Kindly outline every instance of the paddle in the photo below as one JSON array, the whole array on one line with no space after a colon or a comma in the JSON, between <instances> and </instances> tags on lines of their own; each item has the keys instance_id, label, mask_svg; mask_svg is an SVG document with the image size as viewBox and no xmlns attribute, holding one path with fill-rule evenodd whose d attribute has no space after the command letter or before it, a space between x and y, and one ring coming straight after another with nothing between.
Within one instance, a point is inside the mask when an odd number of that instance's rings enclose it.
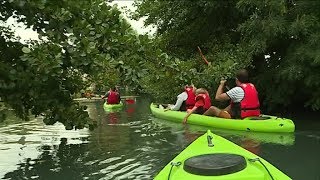
<instances>
[{"instance_id":1,"label":"paddle","mask_svg":"<svg viewBox=\"0 0 320 180\"><path fill-rule=\"evenodd\" d=\"M201 57L209 67L211 65L212 64L208 62L208 61L203 54L200 47L198 46L197 46L199 53ZM229 90L231 89L226 85L225 86L227 90Z\"/></svg>"},{"instance_id":2,"label":"paddle","mask_svg":"<svg viewBox=\"0 0 320 180\"><path fill-rule=\"evenodd\" d=\"M209 63L203 54L199 46L197 46L199 53L201 57L205 62L209 67L210 65Z\"/></svg>"}]
</instances>

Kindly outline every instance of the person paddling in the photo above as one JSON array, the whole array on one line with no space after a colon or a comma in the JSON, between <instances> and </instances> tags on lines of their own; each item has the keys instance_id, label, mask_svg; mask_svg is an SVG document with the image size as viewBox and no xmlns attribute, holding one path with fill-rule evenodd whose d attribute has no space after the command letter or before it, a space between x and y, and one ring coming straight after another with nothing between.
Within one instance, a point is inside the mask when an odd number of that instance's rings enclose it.
<instances>
[{"instance_id":1,"label":"person paddling","mask_svg":"<svg viewBox=\"0 0 320 180\"><path fill-rule=\"evenodd\" d=\"M114 88L110 88L110 90L101 98L103 99L107 98L107 104L119 104L121 99L120 98L120 94L118 92L116 87L112 87Z\"/></svg>"},{"instance_id":2,"label":"person paddling","mask_svg":"<svg viewBox=\"0 0 320 180\"><path fill-rule=\"evenodd\" d=\"M196 96L195 100L196 100L195 104L193 108L188 110L187 113L187 114L184 118L183 122L184 124L187 123L188 118L192 113L201 114L205 113L211 106L211 100L207 90L203 88L200 88L196 90Z\"/></svg>"},{"instance_id":3,"label":"person paddling","mask_svg":"<svg viewBox=\"0 0 320 180\"><path fill-rule=\"evenodd\" d=\"M236 77L236 81L237 87L235 87L223 94L223 89L227 80L221 80L218 88L216 94L215 99L219 101L223 101L232 100L229 106L222 110L212 105L203 115L222 117L223 118L229 118L242 119L246 117L256 116L260 116L260 105L258 97L258 93L255 87L252 83L249 83L247 70L242 69L237 72Z\"/></svg>"}]
</instances>

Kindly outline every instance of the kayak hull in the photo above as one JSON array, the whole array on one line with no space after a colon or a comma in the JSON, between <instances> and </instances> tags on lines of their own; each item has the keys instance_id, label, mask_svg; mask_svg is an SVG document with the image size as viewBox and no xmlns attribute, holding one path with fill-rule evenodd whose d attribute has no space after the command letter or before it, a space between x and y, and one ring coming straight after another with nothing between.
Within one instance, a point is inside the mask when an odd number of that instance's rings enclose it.
<instances>
[{"instance_id":1,"label":"kayak hull","mask_svg":"<svg viewBox=\"0 0 320 180\"><path fill-rule=\"evenodd\" d=\"M212 133L208 129L208 132L201 136L192 143L169 163L164 167L154 179L157 180L171 179L173 180L177 179L190 180L232 180L268 180L272 179L271 176L275 179L287 180L288 179L292 179L265 160L233 143L223 138ZM198 157L196 156L223 154L229 154L243 157L246 164L246 167L234 172L218 175L203 175L195 174L191 172L186 169L186 164L187 160L193 157ZM212 142L213 146L210 146L208 142L208 136L212 137ZM177 164L174 167L173 164ZM269 175L268 170L270 173Z\"/></svg>"},{"instance_id":2,"label":"kayak hull","mask_svg":"<svg viewBox=\"0 0 320 180\"><path fill-rule=\"evenodd\" d=\"M201 134L205 132L206 130L211 129L209 130L214 130L215 134L216 134L223 137L227 139L233 139L233 142L242 142L245 140L249 140L253 141L257 143L266 143L279 144L283 145L288 146L294 145L295 141L295 134L293 133L288 133L266 132L256 132L244 131L225 129L212 128L204 126L194 125L188 125L188 126L186 134L190 134L192 136L195 134ZM186 128L179 123L174 122L165 120L164 119L152 118L158 125L169 127L173 133L176 132L184 130Z\"/></svg>"},{"instance_id":3,"label":"kayak hull","mask_svg":"<svg viewBox=\"0 0 320 180\"><path fill-rule=\"evenodd\" d=\"M123 103L121 102L118 104L108 104L105 102L103 106L105 111L114 111L122 109L123 105Z\"/></svg>"},{"instance_id":4,"label":"kayak hull","mask_svg":"<svg viewBox=\"0 0 320 180\"><path fill-rule=\"evenodd\" d=\"M265 132L295 132L295 126L293 121L289 119L276 117L276 116L263 115L262 117L269 118L265 120L252 120L256 117L250 117L243 119L228 119L216 117L201 115L197 114L193 114L189 116L187 123L197 125L216 128L221 129L238 130L242 131ZM155 117L175 122L182 123L185 116L187 112L175 111L170 110L166 111L163 109L158 108L155 104L151 104L150 107L152 113Z\"/></svg>"}]
</instances>

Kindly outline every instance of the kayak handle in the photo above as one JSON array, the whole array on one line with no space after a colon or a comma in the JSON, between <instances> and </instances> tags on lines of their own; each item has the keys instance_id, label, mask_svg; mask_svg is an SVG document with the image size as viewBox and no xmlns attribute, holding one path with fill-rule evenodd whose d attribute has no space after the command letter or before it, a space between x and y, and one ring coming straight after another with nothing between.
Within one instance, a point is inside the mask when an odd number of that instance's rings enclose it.
<instances>
[{"instance_id":1,"label":"kayak handle","mask_svg":"<svg viewBox=\"0 0 320 180\"><path fill-rule=\"evenodd\" d=\"M183 163L179 162L171 162L171 164L170 162L171 166L179 166Z\"/></svg>"},{"instance_id":2,"label":"kayak handle","mask_svg":"<svg viewBox=\"0 0 320 180\"><path fill-rule=\"evenodd\" d=\"M208 147L213 147L214 145L212 142L213 137L209 135L207 135Z\"/></svg>"},{"instance_id":3,"label":"kayak handle","mask_svg":"<svg viewBox=\"0 0 320 180\"><path fill-rule=\"evenodd\" d=\"M183 163L179 162L172 162L170 163L171 167L168 175L168 180L170 180L172 169L174 166L178 167L179 166Z\"/></svg>"},{"instance_id":4,"label":"kayak handle","mask_svg":"<svg viewBox=\"0 0 320 180\"><path fill-rule=\"evenodd\" d=\"M272 180L274 180L273 176L272 175L268 169L265 165L260 159L260 158L257 157L257 158L248 159L249 162L256 162L257 161L265 168L269 175Z\"/></svg>"}]
</instances>

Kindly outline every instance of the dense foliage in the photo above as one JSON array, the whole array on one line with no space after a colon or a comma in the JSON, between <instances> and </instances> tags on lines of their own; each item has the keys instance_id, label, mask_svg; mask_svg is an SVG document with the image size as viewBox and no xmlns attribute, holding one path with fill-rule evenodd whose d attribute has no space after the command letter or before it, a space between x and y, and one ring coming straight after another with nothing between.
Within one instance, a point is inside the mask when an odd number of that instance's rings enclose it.
<instances>
[{"instance_id":1,"label":"dense foliage","mask_svg":"<svg viewBox=\"0 0 320 180\"><path fill-rule=\"evenodd\" d=\"M0 97L7 107L13 108L19 117L28 120L30 112L35 115L45 114L44 123L53 124L58 121L63 123L67 129L82 128L88 125L92 127L92 122L85 111L86 107L81 106L72 100L72 95L79 92L93 82L102 86L106 85L111 86L121 83L128 84L136 81L137 77L142 76L143 72L137 70L143 69L137 65L140 60L141 43L146 37L137 35L126 22L117 8L109 6L104 0L90 0L86 1L70 0L66 1L62 0L5 0L0 2L0 19L4 22L11 17L38 32L40 41L30 41L22 44L14 35L11 29L0 23Z\"/></svg>"},{"instance_id":2,"label":"dense foliage","mask_svg":"<svg viewBox=\"0 0 320 180\"><path fill-rule=\"evenodd\" d=\"M0 97L6 107L14 109L18 116L27 120L30 113L36 115L45 114L45 124L53 124L58 121L63 123L67 129L81 128L93 125L84 107L73 101L71 97L93 83L101 89L116 85L129 86L141 91L152 94L160 102L172 102L183 85L193 83L197 86L208 88L212 94L221 77L231 77L238 68L249 68L253 82L257 84L261 99L268 108L286 107L292 105L310 107L315 110L320 109L320 10L320 1L288 0L221 0L177 1L139 0L135 2L138 9L132 16L137 19L146 16L146 25L154 25L158 28L155 36L139 35L128 24L116 7L112 7L104 0L89 0L85 1L67 0L2 0L0 4ZM11 17L36 31L39 35L40 41L21 42L14 34L13 29L3 24ZM210 64L205 64L198 54L197 46L201 47ZM3 108L1 103L0 117L5 117L1 113Z\"/></svg>"},{"instance_id":3,"label":"dense foliage","mask_svg":"<svg viewBox=\"0 0 320 180\"><path fill-rule=\"evenodd\" d=\"M194 64L186 69L179 65L181 71L176 74L189 73L194 67L198 72L193 74L204 85L209 85L216 81L222 76L231 76L235 70L245 67L249 69L253 80L257 85L262 100L268 108L286 107L291 105L296 106L306 106L316 110L320 109L320 27L320 1L290 0L263 0L259 1L253 0L219 0L179 1L139 0L134 3L138 8L133 17L137 18L146 17L145 25L155 25L159 28L155 36L159 39L158 44L162 50L166 51L169 56L177 57L187 62L195 61L197 46L202 47L211 65L209 69L201 68L201 64ZM162 93L168 89L167 84L172 88L174 81L157 81L154 85L149 84L150 87L164 86ZM164 77L166 73L161 73L154 69L154 73L160 73ZM211 74L213 78L210 78L205 74ZM171 60L169 65L175 62Z\"/></svg>"}]
</instances>

